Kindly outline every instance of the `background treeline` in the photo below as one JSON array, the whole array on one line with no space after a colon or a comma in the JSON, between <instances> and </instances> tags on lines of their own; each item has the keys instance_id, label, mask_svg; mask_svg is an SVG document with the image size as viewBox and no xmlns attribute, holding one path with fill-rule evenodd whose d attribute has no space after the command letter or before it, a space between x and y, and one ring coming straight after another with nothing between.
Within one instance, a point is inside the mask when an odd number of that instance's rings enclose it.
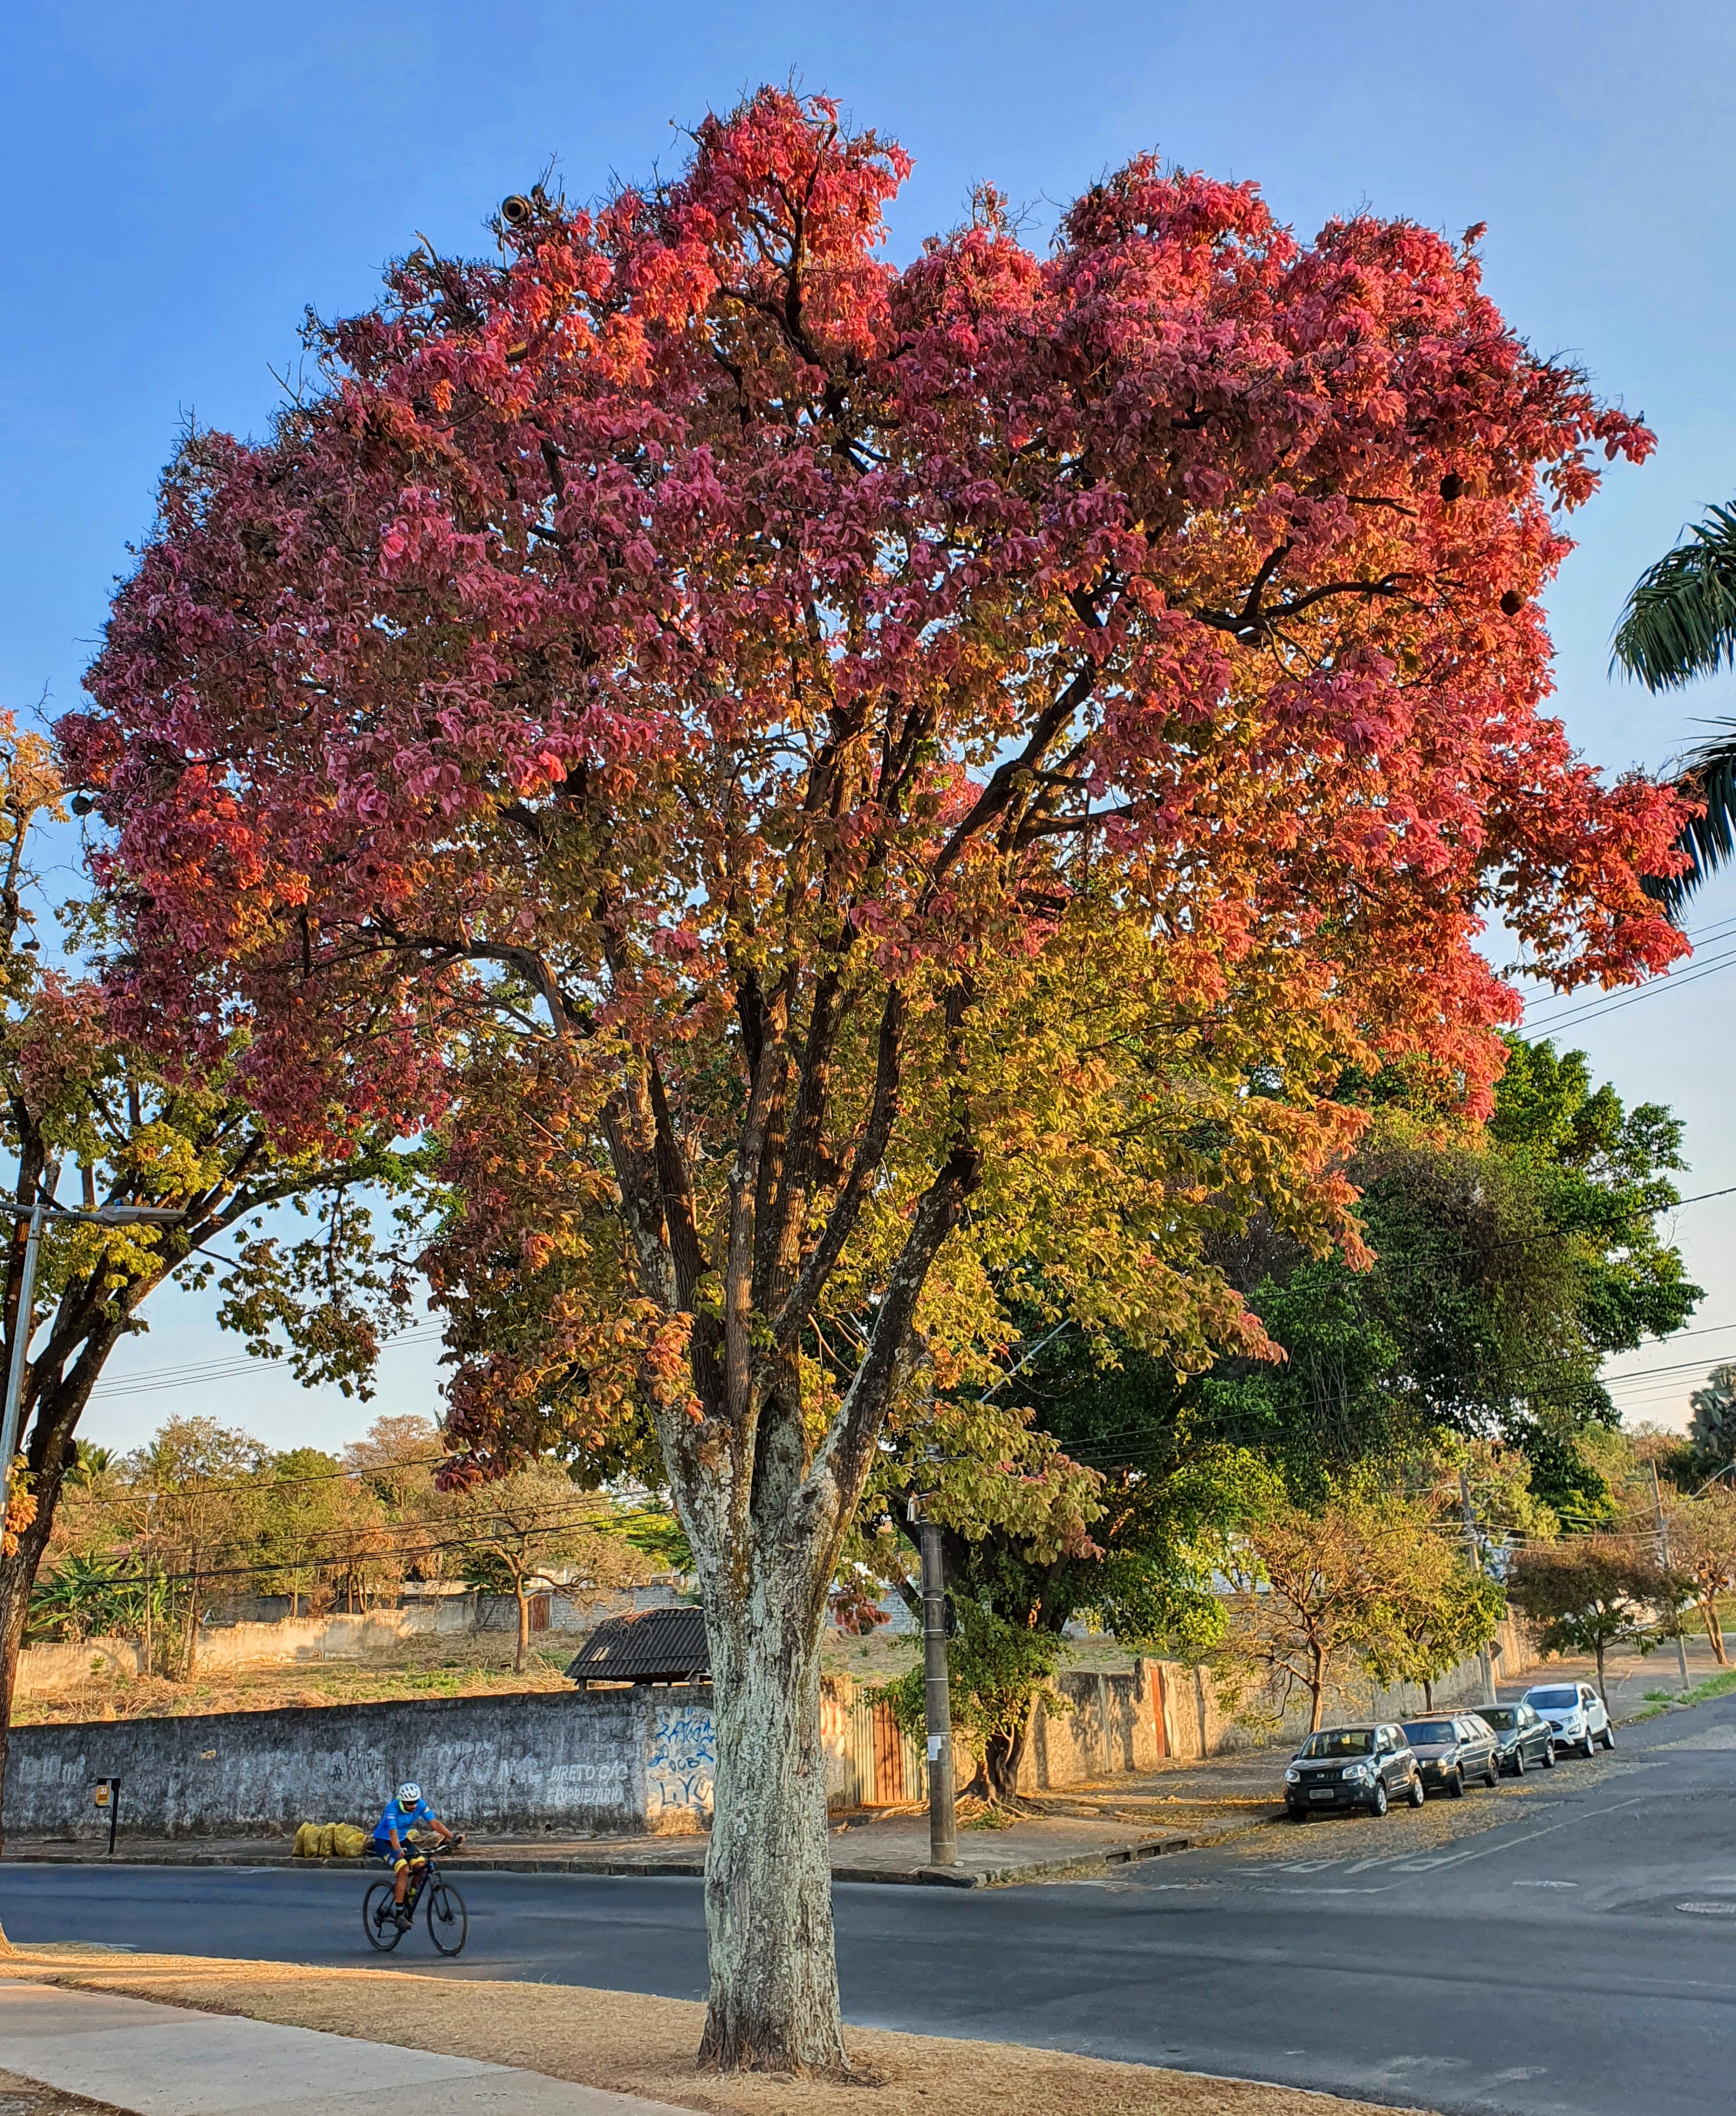
<instances>
[{"instance_id":1,"label":"background treeline","mask_svg":"<svg viewBox=\"0 0 1736 2116\"><path fill-rule=\"evenodd\" d=\"M453 1582L517 1598L518 1667L524 1665L530 1595L552 1578L583 1594L651 1579L670 1544L665 1514L579 1488L559 1465L544 1461L477 1489L440 1491L435 1476L445 1452L438 1428L420 1416L381 1417L339 1457L311 1447L272 1451L246 1433L205 1417L170 1419L144 1447L122 1456L81 1444L58 1511L48 1557L31 1598L30 1635L35 1640L122 1635L143 1642L150 1670L187 1681L196 1672L200 1624L237 1595L287 1596L292 1615L364 1611L396 1601L408 1583Z\"/></svg>"}]
</instances>

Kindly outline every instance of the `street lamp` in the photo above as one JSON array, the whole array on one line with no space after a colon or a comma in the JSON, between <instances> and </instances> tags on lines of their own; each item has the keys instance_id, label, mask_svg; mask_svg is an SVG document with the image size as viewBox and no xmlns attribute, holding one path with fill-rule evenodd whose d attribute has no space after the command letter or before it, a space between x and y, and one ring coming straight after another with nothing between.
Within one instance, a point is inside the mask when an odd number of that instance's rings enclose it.
<instances>
[{"instance_id":1,"label":"street lamp","mask_svg":"<svg viewBox=\"0 0 1736 2116\"><path fill-rule=\"evenodd\" d=\"M34 1287L39 1249L45 1219L51 1215L61 1220L108 1227L176 1225L186 1218L185 1208L118 1203L85 1209L68 1208L53 1203L50 1194L58 1171L50 1167L31 1207L20 1288L16 1330L7 1379L3 1418L0 1422L0 1529L8 1511L12 1465L18 1442L23 1382L34 1321ZM22 1201L13 1200L15 1208L22 1211Z\"/></svg>"}]
</instances>

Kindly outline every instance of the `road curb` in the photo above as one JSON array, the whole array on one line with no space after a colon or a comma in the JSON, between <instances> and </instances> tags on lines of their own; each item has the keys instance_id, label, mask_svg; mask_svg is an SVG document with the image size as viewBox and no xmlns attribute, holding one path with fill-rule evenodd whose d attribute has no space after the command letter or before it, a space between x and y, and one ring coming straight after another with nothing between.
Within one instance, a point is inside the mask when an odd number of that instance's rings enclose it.
<instances>
[{"instance_id":1,"label":"road curb","mask_svg":"<svg viewBox=\"0 0 1736 2116\"><path fill-rule=\"evenodd\" d=\"M956 1888L1001 1887L1093 1874L1215 1842L1246 1828L1263 1826L1264 1819L1223 1832L1143 1838L1058 1859L1017 1861L992 1868L951 1869L837 1865L832 1870L834 1882ZM369 1870L380 1862L366 1857L300 1857L273 1851L150 1854L117 1850L114 1855L79 1857L52 1852L7 1847L0 1865L31 1864L55 1866L198 1868ZM532 1855L466 1855L451 1862L454 1876L466 1870L596 1875L622 1878L703 1877L704 1857L630 1858L598 1855L541 1859Z\"/></svg>"}]
</instances>

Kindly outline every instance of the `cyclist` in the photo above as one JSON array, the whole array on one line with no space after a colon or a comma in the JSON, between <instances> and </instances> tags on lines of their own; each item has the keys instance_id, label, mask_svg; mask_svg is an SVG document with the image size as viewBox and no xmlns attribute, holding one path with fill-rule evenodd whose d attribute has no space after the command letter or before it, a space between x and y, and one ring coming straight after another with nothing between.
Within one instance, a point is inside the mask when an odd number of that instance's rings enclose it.
<instances>
[{"instance_id":1,"label":"cyclist","mask_svg":"<svg viewBox=\"0 0 1736 2116\"><path fill-rule=\"evenodd\" d=\"M445 1843L455 1847L463 1841L440 1819L424 1799L419 1783L406 1781L388 1804L373 1833L370 1848L373 1855L392 1865L394 1870L394 1901L398 1923L407 1922L405 1905L412 1866L420 1862L420 1856L408 1845L408 1833L413 1828L431 1828Z\"/></svg>"}]
</instances>

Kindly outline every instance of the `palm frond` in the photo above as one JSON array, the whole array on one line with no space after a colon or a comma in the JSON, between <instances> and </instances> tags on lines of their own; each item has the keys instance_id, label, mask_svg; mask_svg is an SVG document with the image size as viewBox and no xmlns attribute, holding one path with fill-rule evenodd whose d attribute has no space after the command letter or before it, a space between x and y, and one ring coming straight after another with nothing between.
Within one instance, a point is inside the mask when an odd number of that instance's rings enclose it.
<instances>
[{"instance_id":1,"label":"palm frond","mask_svg":"<svg viewBox=\"0 0 1736 2116\"><path fill-rule=\"evenodd\" d=\"M1677 842L1678 849L1690 854L1694 865L1675 877L1651 880L1647 887L1673 919L1706 878L1736 858L1736 720L1721 720L1715 724L1729 731L1705 743L1683 759L1677 770L1676 785L1683 796L1704 803L1704 812L1687 822Z\"/></svg>"},{"instance_id":2,"label":"palm frond","mask_svg":"<svg viewBox=\"0 0 1736 2116\"><path fill-rule=\"evenodd\" d=\"M1655 692L1682 685L1724 666L1736 667L1736 506L1713 506L1678 545L1646 571L1628 598L1614 641L1612 662Z\"/></svg>"}]
</instances>

